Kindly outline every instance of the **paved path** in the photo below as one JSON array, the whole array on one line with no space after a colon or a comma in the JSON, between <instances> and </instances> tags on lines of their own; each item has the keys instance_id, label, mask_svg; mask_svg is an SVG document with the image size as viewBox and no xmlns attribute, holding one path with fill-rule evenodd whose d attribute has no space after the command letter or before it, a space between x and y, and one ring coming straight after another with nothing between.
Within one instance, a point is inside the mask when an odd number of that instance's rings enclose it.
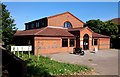
<instances>
[{"instance_id":1,"label":"paved path","mask_svg":"<svg viewBox=\"0 0 120 77\"><path fill-rule=\"evenodd\" d=\"M90 53L89 51L85 51L85 55L83 56L72 54L68 53L64 53L50 54L45 55L43 56L47 56L53 59L54 60L62 62L71 63L73 64L86 65L95 69L96 72L101 75L118 75L118 50L112 49L108 49L110 50L99 50L98 52L94 53ZM119 59L120 61L120 58Z\"/></svg>"}]
</instances>

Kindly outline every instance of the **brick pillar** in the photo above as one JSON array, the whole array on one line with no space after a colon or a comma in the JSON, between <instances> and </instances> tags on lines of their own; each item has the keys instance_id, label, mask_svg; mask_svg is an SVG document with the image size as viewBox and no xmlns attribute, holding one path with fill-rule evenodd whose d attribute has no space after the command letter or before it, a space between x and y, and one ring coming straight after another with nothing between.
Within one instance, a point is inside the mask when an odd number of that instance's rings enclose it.
<instances>
[{"instance_id":1,"label":"brick pillar","mask_svg":"<svg viewBox=\"0 0 120 77\"><path fill-rule=\"evenodd\" d=\"M70 39L68 39L68 47L70 47Z\"/></svg>"}]
</instances>

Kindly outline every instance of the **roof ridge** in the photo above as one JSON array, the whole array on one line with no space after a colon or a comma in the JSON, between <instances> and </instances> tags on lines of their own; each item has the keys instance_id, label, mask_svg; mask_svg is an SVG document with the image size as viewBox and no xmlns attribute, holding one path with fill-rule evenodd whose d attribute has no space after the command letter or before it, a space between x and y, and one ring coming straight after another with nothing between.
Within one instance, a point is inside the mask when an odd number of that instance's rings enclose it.
<instances>
[{"instance_id":1,"label":"roof ridge","mask_svg":"<svg viewBox=\"0 0 120 77\"><path fill-rule=\"evenodd\" d=\"M92 33L97 34L102 36L109 37L111 37L103 34L102 34L94 32Z\"/></svg>"},{"instance_id":2,"label":"roof ridge","mask_svg":"<svg viewBox=\"0 0 120 77\"><path fill-rule=\"evenodd\" d=\"M67 12L62 13L54 15L47 17L48 18L56 17L57 16L62 15L67 13L71 15L81 22L84 23L84 22L75 16L71 13L67 11Z\"/></svg>"},{"instance_id":3,"label":"roof ridge","mask_svg":"<svg viewBox=\"0 0 120 77\"><path fill-rule=\"evenodd\" d=\"M88 27L84 27L80 30L86 29L85 28L89 29L93 34L95 32L93 31Z\"/></svg>"},{"instance_id":4,"label":"roof ridge","mask_svg":"<svg viewBox=\"0 0 120 77\"><path fill-rule=\"evenodd\" d=\"M68 29L66 28L54 26L46 26L49 28L53 28L64 29Z\"/></svg>"},{"instance_id":5,"label":"roof ridge","mask_svg":"<svg viewBox=\"0 0 120 77\"><path fill-rule=\"evenodd\" d=\"M69 11L65 12L53 15L46 17L49 18L61 15L68 13L70 12L67 12Z\"/></svg>"},{"instance_id":6,"label":"roof ridge","mask_svg":"<svg viewBox=\"0 0 120 77\"><path fill-rule=\"evenodd\" d=\"M47 28L48 27L44 27L43 29L35 33L35 35L39 33L40 32L41 32Z\"/></svg>"}]
</instances>

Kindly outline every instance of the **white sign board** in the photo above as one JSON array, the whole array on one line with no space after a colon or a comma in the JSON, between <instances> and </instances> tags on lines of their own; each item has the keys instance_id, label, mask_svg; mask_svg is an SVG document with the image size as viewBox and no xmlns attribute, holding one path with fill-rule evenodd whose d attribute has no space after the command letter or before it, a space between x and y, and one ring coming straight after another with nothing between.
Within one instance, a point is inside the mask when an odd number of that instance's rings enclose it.
<instances>
[{"instance_id":1,"label":"white sign board","mask_svg":"<svg viewBox=\"0 0 120 77\"><path fill-rule=\"evenodd\" d=\"M11 51L32 51L32 46L11 46Z\"/></svg>"},{"instance_id":2,"label":"white sign board","mask_svg":"<svg viewBox=\"0 0 120 77\"><path fill-rule=\"evenodd\" d=\"M83 45L83 41L82 42L81 40L80 45Z\"/></svg>"}]
</instances>

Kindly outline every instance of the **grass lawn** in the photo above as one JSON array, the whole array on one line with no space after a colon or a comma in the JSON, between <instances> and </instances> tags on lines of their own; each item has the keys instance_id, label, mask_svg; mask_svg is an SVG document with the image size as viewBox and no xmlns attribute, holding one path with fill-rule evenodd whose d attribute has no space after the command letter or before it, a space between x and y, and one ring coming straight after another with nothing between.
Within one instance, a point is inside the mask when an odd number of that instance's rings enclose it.
<instances>
[{"instance_id":1,"label":"grass lawn","mask_svg":"<svg viewBox=\"0 0 120 77\"><path fill-rule=\"evenodd\" d=\"M38 61L38 57L33 55L32 54L30 59L29 60L28 55L24 54L24 56L19 58L23 59L25 62L26 60L28 72L29 77L30 76L43 76L44 77L54 75L70 75L79 74L85 72L91 71L93 69L86 66L80 65L82 66L78 65L71 64L65 63L63 63L52 60L51 59L47 57L39 56L39 60Z\"/></svg>"}]
</instances>

